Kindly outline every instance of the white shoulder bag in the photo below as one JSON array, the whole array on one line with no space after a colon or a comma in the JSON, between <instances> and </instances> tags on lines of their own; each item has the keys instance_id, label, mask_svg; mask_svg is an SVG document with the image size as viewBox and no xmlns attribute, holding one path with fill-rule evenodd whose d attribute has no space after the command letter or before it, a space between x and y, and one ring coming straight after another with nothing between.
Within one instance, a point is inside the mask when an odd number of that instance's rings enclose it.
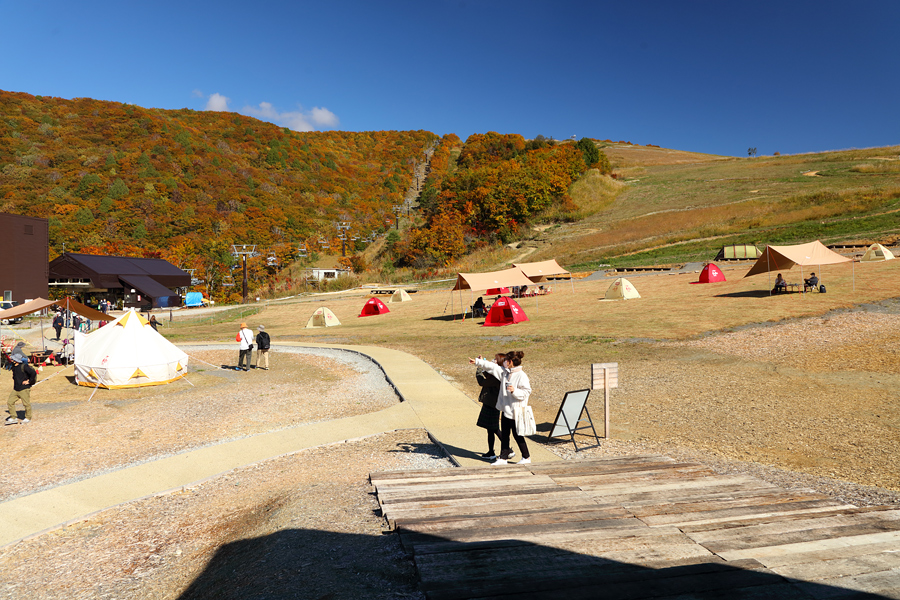
<instances>
[{"instance_id":1,"label":"white shoulder bag","mask_svg":"<svg viewBox=\"0 0 900 600\"><path fill-rule=\"evenodd\" d=\"M515 422L517 434L521 436L530 436L536 434L536 424L531 406L526 405L524 408L516 407L515 410Z\"/></svg>"}]
</instances>

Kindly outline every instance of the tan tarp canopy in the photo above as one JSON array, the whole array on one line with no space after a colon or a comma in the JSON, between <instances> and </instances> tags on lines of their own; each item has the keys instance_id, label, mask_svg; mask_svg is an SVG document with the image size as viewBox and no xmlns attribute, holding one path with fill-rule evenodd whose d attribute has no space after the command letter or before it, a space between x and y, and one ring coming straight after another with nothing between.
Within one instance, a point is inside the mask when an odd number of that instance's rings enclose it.
<instances>
[{"instance_id":1,"label":"tan tarp canopy","mask_svg":"<svg viewBox=\"0 0 900 600\"><path fill-rule=\"evenodd\" d=\"M42 310L58 302L38 298L37 299L31 300L22 304L6 310L0 311L0 320L16 318Z\"/></svg>"},{"instance_id":2,"label":"tan tarp canopy","mask_svg":"<svg viewBox=\"0 0 900 600\"><path fill-rule=\"evenodd\" d=\"M53 302L63 309L75 313L93 321L110 321L113 319L110 316L99 311L91 308L69 297L67 297L55 302Z\"/></svg>"},{"instance_id":3,"label":"tan tarp canopy","mask_svg":"<svg viewBox=\"0 0 900 600\"><path fill-rule=\"evenodd\" d=\"M520 269L514 267L500 271L481 273L459 273L456 284L452 291L470 289L474 291L480 291L495 288L515 286L532 285L533 283Z\"/></svg>"},{"instance_id":4,"label":"tan tarp canopy","mask_svg":"<svg viewBox=\"0 0 900 600\"><path fill-rule=\"evenodd\" d=\"M804 266L817 266L852 262L851 258L845 257L829 249L818 240L811 243L788 246L767 246L757 261L744 277L780 270L788 270L795 265Z\"/></svg>"},{"instance_id":5,"label":"tan tarp canopy","mask_svg":"<svg viewBox=\"0 0 900 600\"><path fill-rule=\"evenodd\" d=\"M560 275L571 275L571 273L564 269L554 260L531 263L513 264L513 266L519 269L534 283L545 281L547 276Z\"/></svg>"}]
</instances>

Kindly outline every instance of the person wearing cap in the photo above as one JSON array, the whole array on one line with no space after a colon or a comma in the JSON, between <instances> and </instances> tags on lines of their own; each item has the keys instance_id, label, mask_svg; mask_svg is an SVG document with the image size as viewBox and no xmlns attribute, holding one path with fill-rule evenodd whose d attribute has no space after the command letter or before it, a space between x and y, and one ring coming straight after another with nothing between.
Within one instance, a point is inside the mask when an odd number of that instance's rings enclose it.
<instances>
[{"instance_id":1,"label":"person wearing cap","mask_svg":"<svg viewBox=\"0 0 900 600\"><path fill-rule=\"evenodd\" d=\"M242 369L244 371L248 371L251 363L253 344L254 339L252 331L248 328L246 323L241 323L237 338L240 344L239 360L238 369Z\"/></svg>"},{"instance_id":2,"label":"person wearing cap","mask_svg":"<svg viewBox=\"0 0 900 600\"><path fill-rule=\"evenodd\" d=\"M257 351L257 359L256 366L269 371L269 360L270 338L269 334L265 330L264 325L258 325L258 333L256 337ZM261 358L265 366L260 367L260 362Z\"/></svg>"},{"instance_id":3,"label":"person wearing cap","mask_svg":"<svg viewBox=\"0 0 900 600\"><path fill-rule=\"evenodd\" d=\"M37 373L28 363L28 359L22 355L14 353L10 358L15 363L12 370L13 380L13 390L10 394L7 401L9 416L5 422L6 426L20 423L17 417L16 407L17 401L21 400L25 408L25 418L20 422L25 423L30 422L32 417L32 409L30 401L30 388L36 383Z\"/></svg>"}]
</instances>

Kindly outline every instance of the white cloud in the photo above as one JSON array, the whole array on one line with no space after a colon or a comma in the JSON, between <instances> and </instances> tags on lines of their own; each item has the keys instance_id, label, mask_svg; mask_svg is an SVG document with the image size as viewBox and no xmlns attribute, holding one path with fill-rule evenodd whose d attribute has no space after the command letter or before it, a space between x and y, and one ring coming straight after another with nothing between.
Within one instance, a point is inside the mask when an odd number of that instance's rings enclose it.
<instances>
[{"instance_id":1,"label":"white cloud","mask_svg":"<svg viewBox=\"0 0 900 600\"><path fill-rule=\"evenodd\" d=\"M195 89L191 92L191 96L195 98L203 98L204 94L199 89Z\"/></svg>"},{"instance_id":2,"label":"white cloud","mask_svg":"<svg viewBox=\"0 0 900 600\"><path fill-rule=\"evenodd\" d=\"M214 111L229 111L228 103L230 99L218 93L215 93L209 96L205 110Z\"/></svg>"},{"instance_id":3,"label":"white cloud","mask_svg":"<svg viewBox=\"0 0 900 600\"><path fill-rule=\"evenodd\" d=\"M304 111L301 106L299 111L279 112L271 103L261 102L258 107L246 106L242 109L242 113L283 126L295 131L303 132L334 128L339 124L339 119L334 113L325 108L315 107L308 111Z\"/></svg>"}]
</instances>

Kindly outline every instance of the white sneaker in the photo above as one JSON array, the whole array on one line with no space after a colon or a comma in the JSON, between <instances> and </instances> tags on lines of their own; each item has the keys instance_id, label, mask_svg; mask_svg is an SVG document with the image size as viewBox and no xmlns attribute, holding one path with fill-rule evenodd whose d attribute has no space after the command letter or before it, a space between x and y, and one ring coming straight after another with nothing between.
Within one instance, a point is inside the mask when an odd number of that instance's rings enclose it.
<instances>
[{"instance_id":1,"label":"white sneaker","mask_svg":"<svg viewBox=\"0 0 900 600\"><path fill-rule=\"evenodd\" d=\"M29 423L31 420L28 418L26 418L22 420L21 423Z\"/></svg>"},{"instance_id":2,"label":"white sneaker","mask_svg":"<svg viewBox=\"0 0 900 600\"><path fill-rule=\"evenodd\" d=\"M497 465L505 465L509 463L506 459L498 458L492 463L491 464L492 466Z\"/></svg>"},{"instance_id":3,"label":"white sneaker","mask_svg":"<svg viewBox=\"0 0 900 600\"><path fill-rule=\"evenodd\" d=\"M523 458L525 459L521 459L517 464L520 465L531 464L531 462L532 462L530 458Z\"/></svg>"},{"instance_id":4,"label":"white sneaker","mask_svg":"<svg viewBox=\"0 0 900 600\"><path fill-rule=\"evenodd\" d=\"M18 419L12 418L7 418L5 422L5 425L13 425L18 424Z\"/></svg>"}]
</instances>

